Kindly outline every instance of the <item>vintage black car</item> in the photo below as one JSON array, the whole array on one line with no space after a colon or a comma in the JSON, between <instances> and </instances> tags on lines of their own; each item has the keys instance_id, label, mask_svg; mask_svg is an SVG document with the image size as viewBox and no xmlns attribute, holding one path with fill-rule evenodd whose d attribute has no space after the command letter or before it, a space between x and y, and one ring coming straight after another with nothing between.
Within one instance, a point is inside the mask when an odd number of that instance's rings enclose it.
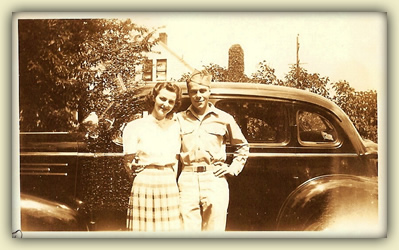
<instances>
[{"instance_id":1,"label":"vintage black car","mask_svg":"<svg viewBox=\"0 0 399 250\"><path fill-rule=\"evenodd\" d=\"M334 190L339 190L339 185L344 185L347 193L349 189L364 190L363 194L373 190L362 206L370 205L378 216L378 209L374 209L378 201L378 144L363 140L348 117L337 105L323 97L306 91L286 87L247 83L213 83L211 101L217 107L231 114L237 121L250 145L250 155L242 173L237 177L229 178L230 194L227 227L227 231L323 230L323 226L315 222L321 215L326 216L326 211L332 212L329 206L333 199L332 191L326 188L324 198L314 203L309 201L315 190L326 182L335 183ZM20 153L21 191L42 197L73 204L80 204L80 211L85 214L91 230L124 230L126 206L131 183L123 163L121 134L125 123L135 118L131 117L120 122L114 112L107 115L102 115L104 122L98 125L115 132L102 135L84 131L80 133L52 132L20 133ZM185 83L181 83L184 98L181 110L188 108L189 104ZM134 90L135 94L146 95L154 84L149 84ZM359 201L354 198L341 200L355 204ZM306 206L305 201L312 204L312 209L302 209ZM131 110L128 103L118 110ZM313 218L313 226L307 225L309 218ZM229 146L227 152L234 152ZM306 190L305 185L313 186ZM302 198L309 194L309 199Z\"/></svg>"}]
</instances>

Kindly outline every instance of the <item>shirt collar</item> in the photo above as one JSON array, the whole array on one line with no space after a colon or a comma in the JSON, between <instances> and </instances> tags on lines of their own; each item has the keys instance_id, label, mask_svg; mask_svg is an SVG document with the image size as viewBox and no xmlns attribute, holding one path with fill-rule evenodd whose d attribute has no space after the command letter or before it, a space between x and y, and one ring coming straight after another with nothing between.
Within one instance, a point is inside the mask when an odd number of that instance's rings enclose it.
<instances>
[{"instance_id":1,"label":"shirt collar","mask_svg":"<svg viewBox=\"0 0 399 250\"><path fill-rule=\"evenodd\" d=\"M209 114L212 113L216 115L217 117L219 114L218 109L215 107L213 103L209 102L208 104L210 108L209 109L204 115L203 117L204 117ZM198 115L193 108L192 105L190 105L186 112L189 112L197 118L199 117Z\"/></svg>"}]
</instances>

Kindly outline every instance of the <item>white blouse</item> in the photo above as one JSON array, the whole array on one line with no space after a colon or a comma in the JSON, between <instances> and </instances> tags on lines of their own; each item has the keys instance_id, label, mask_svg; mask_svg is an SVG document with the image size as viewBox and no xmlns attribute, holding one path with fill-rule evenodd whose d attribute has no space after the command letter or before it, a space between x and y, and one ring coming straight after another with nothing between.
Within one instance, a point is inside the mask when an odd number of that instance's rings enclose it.
<instances>
[{"instance_id":1,"label":"white blouse","mask_svg":"<svg viewBox=\"0 0 399 250\"><path fill-rule=\"evenodd\" d=\"M177 167L177 157L180 152L181 143L180 136L180 128L175 115L172 119L164 119L163 121L159 121L149 114L148 116L132 121L124 128L123 135L123 146L124 154L135 154L138 159L137 165L160 165L175 164Z\"/></svg>"}]
</instances>

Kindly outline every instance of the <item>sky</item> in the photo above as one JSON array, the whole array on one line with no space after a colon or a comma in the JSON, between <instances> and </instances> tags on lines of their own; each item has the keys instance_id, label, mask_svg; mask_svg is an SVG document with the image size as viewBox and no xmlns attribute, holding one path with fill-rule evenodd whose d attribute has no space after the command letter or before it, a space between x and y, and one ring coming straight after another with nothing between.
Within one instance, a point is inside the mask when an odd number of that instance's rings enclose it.
<instances>
[{"instance_id":1,"label":"sky","mask_svg":"<svg viewBox=\"0 0 399 250\"><path fill-rule=\"evenodd\" d=\"M158 32L166 32L168 36L168 46L193 67L197 68L214 63L227 68L228 64L228 50L234 44L239 44L244 52L245 73L249 76L256 71L259 63L265 60L270 67L274 68L277 77L283 79L285 74L289 72L291 65L296 63L296 43L298 37L299 45L299 58L301 65L310 73L319 73L321 77L329 77L331 82L345 80L358 91L383 88L387 83L387 27L385 14L374 12L328 12L300 13L252 12L248 13L232 12L219 13L187 12L167 13L169 12L143 13L128 14L133 22L148 27L162 27Z\"/></svg>"}]
</instances>

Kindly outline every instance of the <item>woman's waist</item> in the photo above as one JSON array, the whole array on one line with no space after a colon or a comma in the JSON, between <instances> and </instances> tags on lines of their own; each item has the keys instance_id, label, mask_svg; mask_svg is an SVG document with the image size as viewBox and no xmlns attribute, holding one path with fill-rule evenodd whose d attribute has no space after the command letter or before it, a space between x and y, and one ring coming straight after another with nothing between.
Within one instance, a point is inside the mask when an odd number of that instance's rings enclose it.
<instances>
[{"instance_id":1,"label":"woman's waist","mask_svg":"<svg viewBox=\"0 0 399 250\"><path fill-rule=\"evenodd\" d=\"M180 152L178 153L166 153L168 154L162 153L155 153L138 151L136 155L137 162L142 165L163 165L172 164L176 163L178 158L179 158Z\"/></svg>"},{"instance_id":2,"label":"woman's waist","mask_svg":"<svg viewBox=\"0 0 399 250\"><path fill-rule=\"evenodd\" d=\"M173 167L177 164L175 163L170 163L168 164L138 164L132 165L132 169L133 171L137 170L141 171L147 169L164 170L169 170L169 169L173 170Z\"/></svg>"},{"instance_id":3,"label":"woman's waist","mask_svg":"<svg viewBox=\"0 0 399 250\"><path fill-rule=\"evenodd\" d=\"M175 164L176 163L171 163L169 164L161 165L157 164L153 164L145 165L141 166L145 169L153 169L160 170L173 169L173 167Z\"/></svg>"}]
</instances>

